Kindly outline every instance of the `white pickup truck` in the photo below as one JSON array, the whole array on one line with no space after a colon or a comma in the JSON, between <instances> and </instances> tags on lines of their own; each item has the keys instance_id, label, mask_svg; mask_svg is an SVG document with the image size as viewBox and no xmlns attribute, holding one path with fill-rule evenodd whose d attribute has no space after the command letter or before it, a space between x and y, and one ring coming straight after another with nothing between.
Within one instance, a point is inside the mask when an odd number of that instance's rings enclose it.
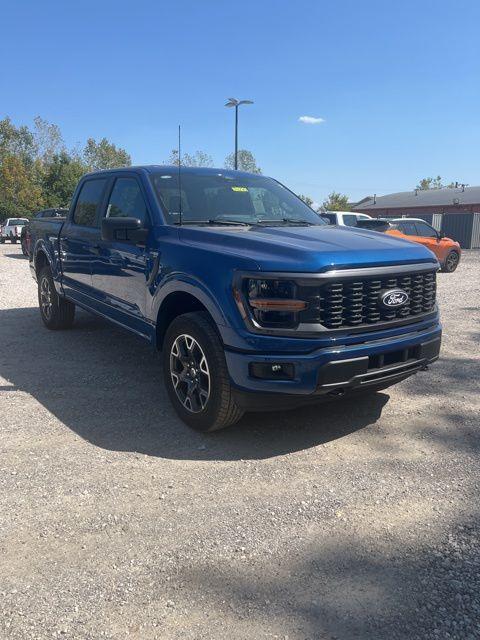
<instances>
[{"instance_id":1,"label":"white pickup truck","mask_svg":"<svg viewBox=\"0 0 480 640\"><path fill-rule=\"evenodd\" d=\"M22 228L29 220L26 218L7 218L0 226L0 243L4 243L8 239L11 243L15 243L20 240Z\"/></svg>"},{"instance_id":2,"label":"white pickup truck","mask_svg":"<svg viewBox=\"0 0 480 640\"><path fill-rule=\"evenodd\" d=\"M346 211L327 211L320 214L324 219L328 220L329 224L333 225L344 226L357 226L358 221L365 220L372 220L371 216L364 214Z\"/></svg>"}]
</instances>

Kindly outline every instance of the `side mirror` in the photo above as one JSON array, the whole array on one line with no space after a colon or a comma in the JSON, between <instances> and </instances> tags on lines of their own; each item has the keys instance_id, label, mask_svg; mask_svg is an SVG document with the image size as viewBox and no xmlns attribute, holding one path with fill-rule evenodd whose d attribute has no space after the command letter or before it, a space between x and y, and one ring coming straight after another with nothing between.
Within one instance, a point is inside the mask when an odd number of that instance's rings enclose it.
<instances>
[{"instance_id":1,"label":"side mirror","mask_svg":"<svg viewBox=\"0 0 480 640\"><path fill-rule=\"evenodd\" d=\"M147 240L148 230L142 227L142 223L139 219L132 217L111 217L102 219L101 228L101 239L108 242L122 241L131 242L135 244L143 243Z\"/></svg>"}]
</instances>

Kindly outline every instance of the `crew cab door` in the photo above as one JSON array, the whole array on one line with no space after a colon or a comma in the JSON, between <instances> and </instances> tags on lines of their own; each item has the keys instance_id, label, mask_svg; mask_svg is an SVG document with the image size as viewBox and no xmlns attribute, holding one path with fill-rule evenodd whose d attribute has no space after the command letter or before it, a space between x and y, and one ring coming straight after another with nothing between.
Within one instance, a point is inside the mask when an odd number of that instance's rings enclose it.
<instances>
[{"instance_id":1,"label":"crew cab door","mask_svg":"<svg viewBox=\"0 0 480 640\"><path fill-rule=\"evenodd\" d=\"M94 293L100 312L143 335L148 335L151 329L146 318L147 279L150 265L155 258L154 253L148 247L148 241L137 242L126 240L104 241L100 234L97 251L92 264L92 282ZM139 219L145 228L150 229L151 224L145 196L140 180L135 174L122 173L113 179L109 185L105 208L101 217L133 217Z\"/></svg>"},{"instance_id":2,"label":"crew cab door","mask_svg":"<svg viewBox=\"0 0 480 640\"><path fill-rule=\"evenodd\" d=\"M92 299L92 279L91 275L92 261L96 254L99 237L99 218L108 182L107 178L92 178L82 183L74 204L74 208L62 229L59 243L63 278L62 285L71 299L90 306Z\"/></svg>"}]
</instances>

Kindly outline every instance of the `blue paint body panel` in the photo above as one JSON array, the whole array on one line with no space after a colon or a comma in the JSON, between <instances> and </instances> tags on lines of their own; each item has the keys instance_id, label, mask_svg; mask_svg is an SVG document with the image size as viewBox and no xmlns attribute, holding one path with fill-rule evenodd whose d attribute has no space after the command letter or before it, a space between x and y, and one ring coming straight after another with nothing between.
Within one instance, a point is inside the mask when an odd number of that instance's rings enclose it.
<instances>
[{"instance_id":1,"label":"blue paint body panel","mask_svg":"<svg viewBox=\"0 0 480 640\"><path fill-rule=\"evenodd\" d=\"M328 225L308 227L182 227L166 224L164 213L149 179L149 174L159 167L135 167L95 173L107 180L107 194L117 177L134 177L141 187L150 217L148 237L144 247L125 242L106 243L101 237L99 220L105 212L104 201L95 227L82 227L74 224L72 217L78 195L83 183L93 175L84 176L78 185L66 220L34 220L31 225L32 249L30 264L34 278L39 260L45 260L51 267L57 291L78 305L114 322L156 345L156 322L169 295L184 291L198 299L209 312L217 327L225 347L227 364L233 384L240 389L305 395L313 393L318 368L330 360L375 354L381 350L401 349L441 334L438 313L424 321L398 327L364 332L323 332L314 337L294 337L256 333L249 330L234 300L232 284L236 272L280 272L318 274L331 270L423 264L437 267L436 259L429 250L419 245L376 232ZM285 361L295 362L297 374L294 381L260 381L249 377L248 366L252 361L273 361L280 356Z\"/></svg>"}]
</instances>

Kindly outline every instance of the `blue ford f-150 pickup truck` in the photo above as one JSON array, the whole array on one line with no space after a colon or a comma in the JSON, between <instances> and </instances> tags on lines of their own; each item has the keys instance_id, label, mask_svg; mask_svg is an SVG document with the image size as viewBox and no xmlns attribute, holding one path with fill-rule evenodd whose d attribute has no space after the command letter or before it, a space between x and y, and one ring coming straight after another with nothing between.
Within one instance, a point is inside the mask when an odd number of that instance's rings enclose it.
<instances>
[{"instance_id":1,"label":"blue ford f-150 pickup truck","mask_svg":"<svg viewBox=\"0 0 480 640\"><path fill-rule=\"evenodd\" d=\"M137 334L162 351L165 384L176 411L187 425L208 432L235 423L245 411L283 408L351 392L385 388L422 369L439 357L441 330L436 302L436 273L439 266L433 254L422 246L371 231L328 225L287 188L271 178L231 170L150 166L95 172L84 176L79 182L66 220L33 220L30 267L37 282L41 317L48 329L66 329L72 326L76 304Z\"/></svg>"}]
</instances>

